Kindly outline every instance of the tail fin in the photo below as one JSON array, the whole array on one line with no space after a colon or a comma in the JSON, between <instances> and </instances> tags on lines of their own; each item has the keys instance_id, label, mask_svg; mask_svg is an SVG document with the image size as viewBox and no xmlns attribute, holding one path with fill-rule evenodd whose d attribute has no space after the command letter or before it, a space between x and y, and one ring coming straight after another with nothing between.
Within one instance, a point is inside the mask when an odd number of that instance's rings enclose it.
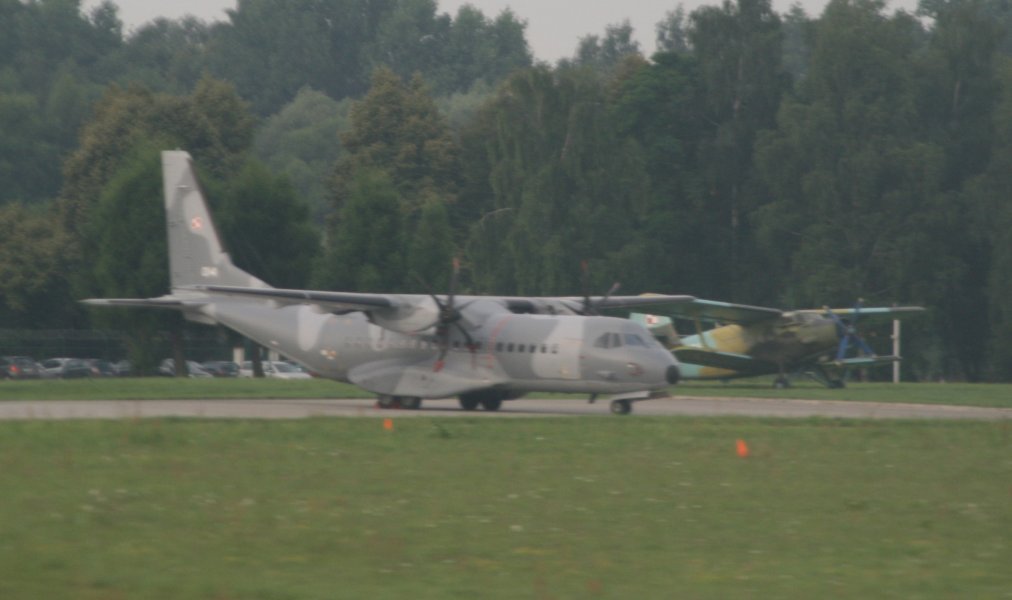
<instances>
[{"instance_id":1,"label":"tail fin","mask_svg":"<svg viewBox=\"0 0 1012 600\"><path fill-rule=\"evenodd\" d=\"M629 318L647 328L654 337L666 348L671 349L682 345L681 339L675 329L671 318L657 315L638 313L631 313Z\"/></svg>"},{"instance_id":2,"label":"tail fin","mask_svg":"<svg viewBox=\"0 0 1012 600\"><path fill-rule=\"evenodd\" d=\"M201 285L219 285L253 287L270 287L262 281L233 265L230 256L223 249L194 169L190 155L184 151L162 151L164 195L167 225L169 262L171 286L174 290L179 287Z\"/></svg>"}]
</instances>

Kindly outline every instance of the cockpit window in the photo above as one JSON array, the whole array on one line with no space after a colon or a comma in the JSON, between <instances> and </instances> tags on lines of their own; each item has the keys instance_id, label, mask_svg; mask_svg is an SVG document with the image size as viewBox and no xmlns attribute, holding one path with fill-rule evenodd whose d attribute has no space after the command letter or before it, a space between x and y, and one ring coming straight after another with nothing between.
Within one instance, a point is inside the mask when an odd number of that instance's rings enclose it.
<instances>
[{"instance_id":1,"label":"cockpit window","mask_svg":"<svg viewBox=\"0 0 1012 600\"><path fill-rule=\"evenodd\" d=\"M594 343L594 347L605 348L618 348L623 346L623 340L622 335L615 333L604 333L599 336Z\"/></svg>"},{"instance_id":2,"label":"cockpit window","mask_svg":"<svg viewBox=\"0 0 1012 600\"><path fill-rule=\"evenodd\" d=\"M648 345L639 335L630 333L625 333L624 337L626 345L631 346L644 347L648 347Z\"/></svg>"}]
</instances>

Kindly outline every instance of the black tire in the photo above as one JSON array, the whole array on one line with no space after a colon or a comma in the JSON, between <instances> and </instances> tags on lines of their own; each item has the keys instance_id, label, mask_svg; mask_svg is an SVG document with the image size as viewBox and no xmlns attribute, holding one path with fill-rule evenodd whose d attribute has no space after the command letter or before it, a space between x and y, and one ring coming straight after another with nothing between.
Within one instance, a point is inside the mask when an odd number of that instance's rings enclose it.
<instances>
[{"instance_id":1,"label":"black tire","mask_svg":"<svg viewBox=\"0 0 1012 600\"><path fill-rule=\"evenodd\" d=\"M484 410L493 412L499 410L502 404L502 398L498 396L493 397L485 397L480 400L481 405Z\"/></svg>"},{"instance_id":2,"label":"black tire","mask_svg":"<svg viewBox=\"0 0 1012 600\"><path fill-rule=\"evenodd\" d=\"M401 408L409 410L417 410L421 408L422 403L422 399L418 397L401 397Z\"/></svg>"},{"instance_id":3,"label":"black tire","mask_svg":"<svg viewBox=\"0 0 1012 600\"><path fill-rule=\"evenodd\" d=\"M471 411L476 410L479 404L479 400L477 397L467 394L469 395L463 395L459 397L459 402L462 409L466 411Z\"/></svg>"},{"instance_id":4,"label":"black tire","mask_svg":"<svg viewBox=\"0 0 1012 600\"><path fill-rule=\"evenodd\" d=\"M632 404L629 400L623 399L616 400L613 400L610 404L610 409L613 414L620 415L627 415L631 413L632 409Z\"/></svg>"}]
</instances>

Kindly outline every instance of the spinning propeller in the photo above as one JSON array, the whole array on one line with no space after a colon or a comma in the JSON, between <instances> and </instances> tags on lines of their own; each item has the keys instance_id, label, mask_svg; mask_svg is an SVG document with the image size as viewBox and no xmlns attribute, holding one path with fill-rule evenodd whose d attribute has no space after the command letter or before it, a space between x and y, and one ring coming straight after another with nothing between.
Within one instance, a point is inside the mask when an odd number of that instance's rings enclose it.
<instances>
[{"instance_id":1,"label":"spinning propeller","mask_svg":"<svg viewBox=\"0 0 1012 600\"><path fill-rule=\"evenodd\" d=\"M583 297L583 307L582 314L592 316L600 314L590 297L589 286L589 267L587 261L583 260L581 263L581 281L584 294ZM620 282L614 282L612 286L598 302L600 304L605 303L611 295L615 293L620 287Z\"/></svg>"},{"instance_id":2,"label":"spinning propeller","mask_svg":"<svg viewBox=\"0 0 1012 600\"><path fill-rule=\"evenodd\" d=\"M869 356L875 356L875 352L871 348L858 333L856 325L860 315L860 310L863 303L863 299L858 299L855 305L852 318L845 320L827 308L826 311L827 316L834 322L839 341L836 357L836 361L841 361L845 358L850 348L855 347L864 355Z\"/></svg>"},{"instance_id":3,"label":"spinning propeller","mask_svg":"<svg viewBox=\"0 0 1012 600\"><path fill-rule=\"evenodd\" d=\"M444 302L432 292L431 286L419 276L415 276L436 304L439 310L435 330L435 334L438 341L439 353L433 369L435 373L441 371L445 364L445 358L449 350L451 326L456 328L465 338L469 350L474 354L476 347L474 341L460 322L462 315L455 305L456 292L458 284L460 267L460 259L455 257L452 262L452 268L448 294Z\"/></svg>"}]
</instances>

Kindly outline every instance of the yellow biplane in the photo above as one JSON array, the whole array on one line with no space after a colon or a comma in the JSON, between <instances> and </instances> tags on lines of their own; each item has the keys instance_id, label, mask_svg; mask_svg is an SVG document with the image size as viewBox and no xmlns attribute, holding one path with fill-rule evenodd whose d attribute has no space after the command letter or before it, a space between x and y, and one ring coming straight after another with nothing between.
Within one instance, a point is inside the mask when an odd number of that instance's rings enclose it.
<instances>
[{"instance_id":1,"label":"yellow biplane","mask_svg":"<svg viewBox=\"0 0 1012 600\"><path fill-rule=\"evenodd\" d=\"M917 306L863 308L860 301L852 308L831 308L784 311L778 309L696 299L674 308L666 315L633 313L630 318L646 326L656 338L670 350L682 364L683 379L726 379L775 374L774 387L790 387L789 375L804 374L831 388L843 388L848 370L895 363L902 359L896 355L877 355L856 330L857 322L893 320L925 310ZM696 332L692 335L680 336L675 329L673 318L694 323Z\"/></svg>"}]
</instances>

